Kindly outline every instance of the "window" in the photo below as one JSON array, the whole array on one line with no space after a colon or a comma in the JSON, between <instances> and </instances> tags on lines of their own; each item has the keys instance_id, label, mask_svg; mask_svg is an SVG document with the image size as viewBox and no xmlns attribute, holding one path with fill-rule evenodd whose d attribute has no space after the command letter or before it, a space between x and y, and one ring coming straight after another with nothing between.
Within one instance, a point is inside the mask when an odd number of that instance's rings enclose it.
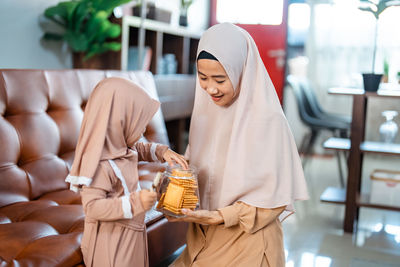
<instances>
[{"instance_id":1,"label":"window","mask_svg":"<svg viewBox=\"0 0 400 267\"><path fill-rule=\"evenodd\" d=\"M283 9L283 0L245 0L247 1L239 0L217 0L217 7L216 16L218 22L227 22L243 24L252 24L275 25L279 25L282 23Z\"/></svg>"},{"instance_id":2,"label":"window","mask_svg":"<svg viewBox=\"0 0 400 267\"><path fill-rule=\"evenodd\" d=\"M310 8L308 4L302 3L295 3L289 5L288 18L288 44L295 46L304 45L307 37L308 31L310 24Z\"/></svg>"}]
</instances>

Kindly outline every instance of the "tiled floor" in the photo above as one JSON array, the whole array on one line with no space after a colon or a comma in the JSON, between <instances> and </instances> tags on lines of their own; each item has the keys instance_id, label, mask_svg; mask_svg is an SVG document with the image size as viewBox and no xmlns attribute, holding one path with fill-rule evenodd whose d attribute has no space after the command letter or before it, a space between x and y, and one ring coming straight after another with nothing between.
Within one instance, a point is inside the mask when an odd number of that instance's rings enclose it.
<instances>
[{"instance_id":1,"label":"tiled floor","mask_svg":"<svg viewBox=\"0 0 400 267\"><path fill-rule=\"evenodd\" d=\"M336 161L334 157L313 157L305 168L305 173L311 199L296 204L296 213L292 215L283 222L285 241L285 251L287 258L287 267L389 267L400 266L400 212L396 212L365 208L361 208L358 232L352 235L343 232L342 225L344 214L344 206L338 205L321 203L318 198L327 186L339 186L339 182ZM363 191L370 191L369 175L373 169L380 168L396 170L400 170L400 159L387 157L373 157L366 155L364 159L363 180Z\"/></svg>"},{"instance_id":2,"label":"tiled floor","mask_svg":"<svg viewBox=\"0 0 400 267\"><path fill-rule=\"evenodd\" d=\"M313 157L305 168L305 173L308 184L310 199L296 205L297 212L286 220L283 224L285 239L285 251L287 255L287 267L373 267L400 266L400 212L396 212L365 208L361 208L358 230L353 235L342 232L342 224L344 213L344 207L340 205L320 203L319 198L324 189L328 186L338 186L339 182L335 159L333 158ZM400 158L376 157L370 157L366 156L364 160L363 179L363 191L369 191L369 174L374 168L400 169Z\"/></svg>"}]
</instances>

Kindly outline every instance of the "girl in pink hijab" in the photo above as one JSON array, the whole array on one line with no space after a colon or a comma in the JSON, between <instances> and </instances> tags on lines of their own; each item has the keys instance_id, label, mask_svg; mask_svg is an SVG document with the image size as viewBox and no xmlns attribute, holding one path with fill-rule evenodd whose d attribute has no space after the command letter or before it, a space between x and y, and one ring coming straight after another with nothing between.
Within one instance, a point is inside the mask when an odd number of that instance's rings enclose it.
<instances>
[{"instance_id":1,"label":"girl in pink hijab","mask_svg":"<svg viewBox=\"0 0 400 267\"><path fill-rule=\"evenodd\" d=\"M201 209L197 211L184 210L187 217L170 220L191 222L187 235L187 247L172 266L241 266L252 267L261 266L284 267L285 263L281 220L293 211L293 201L308 199L305 180L296 146L273 85L261 59L254 41L246 31L230 23L224 23L213 26L204 33L200 40L197 55L197 82L194 108L191 121L188 150L186 154L191 164L198 169L199 186Z\"/></svg>"},{"instance_id":2,"label":"girl in pink hijab","mask_svg":"<svg viewBox=\"0 0 400 267\"><path fill-rule=\"evenodd\" d=\"M76 190L82 186L81 194L83 207L85 214L85 224L81 247L84 260L86 266L115 266L119 267L128 266L148 266L147 237L144 221L146 211L152 207L156 199L156 193L140 189L137 164L139 160L169 162L170 164L179 163L186 168L187 164L183 157L170 150L166 146L153 143L142 143L138 142L147 125L160 106L159 102L151 98L142 88L128 80L117 78L107 78L100 82L93 91L86 106L74 160L70 174L65 180L70 183L71 189Z\"/></svg>"}]
</instances>

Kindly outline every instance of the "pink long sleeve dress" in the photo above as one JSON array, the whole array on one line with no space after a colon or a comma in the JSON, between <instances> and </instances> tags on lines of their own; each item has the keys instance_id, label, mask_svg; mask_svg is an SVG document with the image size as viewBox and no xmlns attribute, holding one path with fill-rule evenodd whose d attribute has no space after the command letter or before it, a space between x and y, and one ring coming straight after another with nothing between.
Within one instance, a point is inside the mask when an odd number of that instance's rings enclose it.
<instances>
[{"instance_id":1,"label":"pink long sleeve dress","mask_svg":"<svg viewBox=\"0 0 400 267\"><path fill-rule=\"evenodd\" d=\"M85 224L81 247L86 266L116 266L120 267L127 266L133 266L137 267L148 266L147 237L145 223L144 224L145 212L140 201L138 189L140 190L137 164L139 160L152 161L163 161L162 155L169 147L162 145L157 145L149 143L136 143L130 152L128 158L101 161L90 186L84 186L81 192L83 206L85 214ZM126 201L130 201L131 209L127 209ZM123 170L123 176L120 170Z\"/></svg>"}]
</instances>

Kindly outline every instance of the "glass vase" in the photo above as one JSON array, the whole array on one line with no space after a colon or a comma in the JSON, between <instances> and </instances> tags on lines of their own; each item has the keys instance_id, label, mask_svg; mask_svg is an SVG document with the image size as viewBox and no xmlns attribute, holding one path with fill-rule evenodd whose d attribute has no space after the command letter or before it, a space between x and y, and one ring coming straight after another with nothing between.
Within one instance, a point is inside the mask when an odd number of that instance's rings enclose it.
<instances>
[{"instance_id":1,"label":"glass vase","mask_svg":"<svg viewBox=\"0 0 400 267\"><path fill-rule=\"evenodd\" d=\"M388 111L383 111L382 114L385 118L387 120L383 123L382 123L379 129L380 137L381 141L385 143L394 143L395 140L398 132L398 126L394 121L393 119L398 115L398 111L386 110Z\"/></svg>"}]
</instances>

